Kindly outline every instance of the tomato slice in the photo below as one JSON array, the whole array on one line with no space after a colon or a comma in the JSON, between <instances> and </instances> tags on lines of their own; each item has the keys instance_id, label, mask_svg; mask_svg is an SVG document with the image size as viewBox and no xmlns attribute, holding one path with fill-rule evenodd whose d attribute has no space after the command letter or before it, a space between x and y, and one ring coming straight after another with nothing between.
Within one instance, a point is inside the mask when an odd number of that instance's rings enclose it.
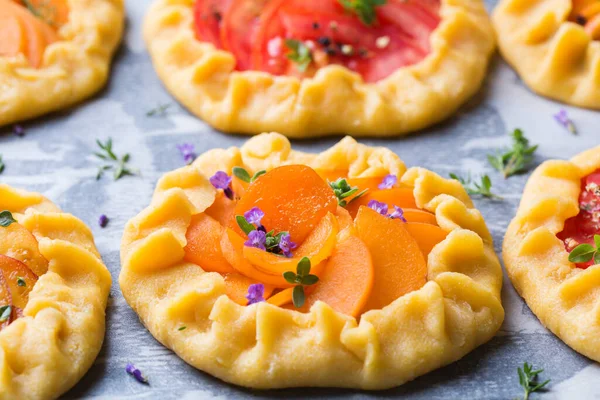
<instances>
[{"instance_id":1,"label":"tomato slice","mask_svg":"<svg viewBox=\"0 0 600 400\"><path fill-rule=\"evenodd\" d=\"M567 220L564 227L563 231L556 236L565 243L565 247L567 251L571 251L580 244L585 243L594 245L594 235L600 234L600 169L582 179L581 193L579 198L580 210L578 215ZM593 260L589 262L577 264L577 267L585 269L594 264Z\"/></svg>"},{"instance_id":2,"label":"tomato slice","mask_svg":"<svg viewBox=\"0 0 600 400\"><path fill-rule=\"evenodd\" d=\"M197 37L199 40L209 42L213 44L218 48L222 48L220 35L220 31L223 19L233 0L196 0L194 7L194 24Z\"/></svg>"}]
</instances>

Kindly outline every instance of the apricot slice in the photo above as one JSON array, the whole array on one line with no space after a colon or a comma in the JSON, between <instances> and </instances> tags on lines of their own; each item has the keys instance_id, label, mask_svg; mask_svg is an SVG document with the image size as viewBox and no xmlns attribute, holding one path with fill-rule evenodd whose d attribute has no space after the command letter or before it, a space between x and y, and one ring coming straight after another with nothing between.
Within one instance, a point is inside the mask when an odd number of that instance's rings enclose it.
<instances>
[{"instance_id":1,"label":"apricot slice","mask_svg":"<svg viewBox=\"0 0 600 400\"><path fill-rule=\"evenodd\" d=\"M233 301L243 306L247 305L248 301L246 297L250 285L260 283L245 276L235 272L224 275L224 277L227 296ZM275 288L269 285L264 285L265 289L263 297L267 300L270 296Z\"/></svg>"},{"instance_id":2,"label":"apricot slice","mask_svg":"<svg viewBox=\"0 0 600 400\"><path fill-rule=\"evenodd\" d=\"M203 213L192 217L191 223L186 234L187 244L184 249L185 255L184 260L198 265L208 272L218 272L222 274L231 273L235 271L225 258L221 249L221 240L225 229L218 221Z\"/></svg>"},{"instance_id":3,"label":"apricot slice","mask_svg":"<svg viewBox=\"0 0 600 400\"><path fill-rule=\"evenodd\" d=\"M569 18L574 21L577 17L583 10L597 2L597 0L572 0L571 3L572 8L571 9L571 13Z\"/></svg>"},{"instance_id":4,"label":"apricot slice","mask_svg":"<svg viewBox=\"0 0 600 400\"><path fill-rule=\"evenodd\" d=\"M58 28L65 24L68 20L69 14L69 8L66 0L28 0L29 5L35 12L39 18L40 18L49 25L53 27ZM26 5L21 1L19 2Z\"/></svg>"},{"instance_id":5,"label":"apricot slice","mask_svg":"<svg viewBox=\"0 0 600 400\"><path fill-rule=\"evenodd\" d=\"M282 275L278 276L265 273L259 270L244 258L243 254L245 239L230 228L226 228L221 240L221 247L223 255L230 265L239 273L258 282L280 288L287 288L293 286L284 279Z\"/></svg>"},{"instance_id":6,"label":"apricot slice","mask_svg":"<svg viewBox=\"0 0 600 400\"><path fill-rule=\"evenodd\" d=\"M48 271L48 262L40 252L38 242L33 234L23 226L17 223L13 223L7 227L0 227L0 254L13 258L24 263L39 277Z\"/></svg>"},{"instance_id":7,"label":"apricot slice","mask_svg":"<svg viewBox=\"0 0 600 400\"><path fill-rule=\"evenodd\" d=\"M404 188L396 188L380 190L368 192L361 197L348 204L346 208L354 219L355 218L361 206L367 206L370 201L374 200L388 204L391 211L394 205L403 208L418 208L415 201L412 188L402 187Z\"/></svg>"},{"instance_id":8,"label":"apricot slice","mask_svg":"<svg viewBox=\"0 0 600 400\"><path fill-rule=\"evenodd\" d=\"M17 54L26 52L26 42L25 31L20 19L14 16L0 15L0 56L13 56Z\"/></svg>"},{"instance_id":9,"label":"apricot slice","mask_svg":"<svg viewBox=\"0 0 600 400\"><path fill-rule=\"evenodd\" d=\"M358 317L363 309L372 291L374 279L374 269L370 252L365 243L357 236L349 234L338 242L321 275L319 281L314 287L314 291L308 296L307 301L309 308L317 301L323 301L337 311L351 316Z\"/></svg>"},{"instance_id":10,"label":"apricot slice","mask_svg":"<svg viewBox=\"0 0 600 400\"><path fill-rule=\"evenodd\" d=\"M287 304L288 304L292 303L292 299L293 293L294 288L287 288L275 294L267 300L267 302L276 306L281 307Z\"/></svg>"},{"instance_id":11,"label":"apricot slice","mask_svg":"<svg viewBox=\"0 0 600 400\"><path fill-rule=\"evenodd\" d=\"M427 267L424 257L417 242L405 228L405 224L382 215L367 207L361 207L355 220L355 225L359 237L366 245L371 255L374 268L374 278L372 290L363 312L373 309L381 309L403 295L420 288L426 283Z\"/></svg>"},{"instance_id":12,"label":"apricot slice","mask_svg":"<svg viewBox=\"0 0 600 400\"><path fill-rule=\"evenodd\" d=\"M7 306L12 306L12 297L10 293L10 290L4 277L2 273L0 273L0 307ZM0 330L1 330L8 326L12 321L12 314L11 317L5 321L0 323Z\"/></svg>"},{"instance_id":13,"label":"apricot slice","mask_svg":"<svg viewBox=\"0 0 600 400\"><path fill-rule=\"evenodd\" d=\"M9 288L12 298L12 304L16 307L24 309L27 303L29 293L37 281L38 277L23 263L13 258L4 255L0 255L0 270Z\"/></svg>"},{"instance_id":14,"label":"apricot slice","mask_svg":"<svg viewBox=\"0 0 600 400\"><path fill-rule=\"evenodd\" d=\"M437 221L435 215L429 212L420 209L404 208L403 210L405 219L410 223L412 222L429 224L433 225L437 225Z\"/></svg>"},{"instance_id":15,"label":"apricot slice","mask_svg":"<svg viewBox=\"0 0 600 400\"><path fill-rule=\"evenodd\" d=\"M425 258L427 257L433 248L447 237L448 233L443 230L439 227L434 225L424 223L412 222L403 225L414 239L415 239Z\"/></svg>"},{"instance_id":16,"label":"apricot slice","mask_svg":"<svg viewBox=\"0 0 600 400\"><path fill-rule=\"evenodd\" d=\"M600 14L598 14L590 20L585 24L585 31L589 34L593 41L594 40L600 40Z\"/></svg>"},{"instance_id":17,"label":"apricot slice","mask_svg":"<svg viewBox=\"0 0 600 400\"><path fill-rule=\"evenodd\" d=\"M304 242L293 253L294 257L289 258L272 253L253 247L244 246L243 253L244 258L258 269L265 273L277 276L281 276L288 271L296 271L297 265L303 257L309 257L312 266L319 264L330 256L336 244L336 237L339 229L337 220L333 214L328 213L315 228Z\"/></svg>"},{"instance_id":18,"label":"apricot slice","mask_svg":"<svg viewBox=\"0 0 600 400\"><path fill-rule=\"evenodd\" d=\"M265 214L262 223L268 231L273 230L277 232L286 231L290 233L292 241L301 244L327 213L335 213L337 206L337 200L331 188L313 169L303 165L290 165L276 168L263 175L257 180L248 186L247 190L236 205L235 215L242 215L253 207L259 207ZM233 220L229 226L240 234L244 234Z\"/></svg>"},{"instance_id":19,"label":"apricot slice","mask_svg":"<svg viewBox=\"0 0 600 400\"><path fill-rule=\"evenodd\" d=\"M235 218L235 212L236 202L231 200L221 191L219 191L213 203L209 208L205 210L205 214L206 214L216 220L224 227L229 226Z\"/></svg>"},{"instance_id":20,"label":"apricot slice","mask_svg":"<svg viewBox=\"0 0 600 400\"><path fill-rule=\"evenodd\" d=\"M351 226L353 226L353 221L352 217L346 209L338 206L337 210L335 215L338 221L339 229L339 231L342 231Z\"/></svg>"}]
</instances>

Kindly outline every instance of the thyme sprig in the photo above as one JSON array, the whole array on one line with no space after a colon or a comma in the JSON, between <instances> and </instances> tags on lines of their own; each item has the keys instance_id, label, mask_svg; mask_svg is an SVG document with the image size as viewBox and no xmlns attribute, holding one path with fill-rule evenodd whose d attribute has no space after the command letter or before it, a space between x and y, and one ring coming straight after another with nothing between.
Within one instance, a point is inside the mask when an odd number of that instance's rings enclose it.
<instances>
[{"instance_id":1,"label":"thyme sprig","mask_svg":"<svg viewBox=\"0 0 600 400\"><path fill-rule=\"evenodd\" d=\"M539 146L530 146L529 141L524 135L523 131L519 129L515 129L511 135L513 142L512 148L506 152L494 155L488 155L488 161L494 168L502 173L505 179L513 175L525 172L529 165L533 160L533 155Z\"/></svg>"},{"instance_id":2,"label":"thyme sprig","mask_svg":"<svg viewBox=\"0 0 600 400\"><path fill-rule=\"evenodd\" d=\"M459 176L453 173L449 173L450 177L460 182L463 186L469 195L479 195L487 198L496 199L502 199L502 197L495 194L491 192L492 184L490 177L488 175L484 175L480 177L480 181L479 183L472 181L470 174L465 178Z\"/></svg>"},{"instance_id":3,"label":"thyme sprig","mask_svg":"<svg viewBox=\"0 0 600 400\"><path fill-rule=\"evenodd\" d=\"M286 47L291 50L287 55L287 58L292 61L296 64L296 68L301 72L305 72L313 60L312 53L311 51L302 41L294 39L286 39L285 42Z\"/></svg>"},{"instance_id":4,"label":"thyme sprig","mask_svg":"<svg viewBox=\"0 0 600 400\"><path fill-rule=\"evenodd\" d=\"M102 143L100 140L96 140L97 145L100 147L101 151L93 153L95 156L108 163L99 167L96 178L97 180L101 179L104 173L109 170L114 170L114 181L128 175L136 175L137 172L129 168L127 164L130 160L130 154L127 153L120 157L117 156L113 150L113 145L112 138L108 138L106 142Z\"/></svg>"},{"instance_id":5,"label":"thyme sprig","mask_svg":"<svg viewBox=\"0 0 600 400\"><path fill-rule=\"evenodd\" d=\"M292 295L292 300L295 307L299 308L303 306L305 302L305 297L304 286L308 286L316 284L319 280L318 276L310 274L311 264L309 257L303 257L298 263L296 273L292 271L288 271L283 274L284 279L291 284L295 284Z\"/></svg>"},{"instance_id":6,"label":"thyme sprig","mask_svg":"<svg viewBox=\"0 0 600 400\"><path fill-rule=\"evenodd\" d=\"M381 6L386 4L388 0L338 0L339 2L346 10L355 14L358 16L362 23L368 26L373 25L377 18L375 10L376 6Z\"/></svg>"},{"instance_id":7,"label":"thyme sprig","mask_svg":"<svg viewBox=\"0 0 600 400\"><path fill-rule=\"evenodd\" d=\"M1 154L0 156L0 175L5 169L5 162L4 164Z\"/></svg>"},{"instance_id":8,"label":"thyme sprig","mask_svg":"<svg viewBox=\"0 0 600 400\"><path fill-rule=\"evenodd\" d=\"M534 370L532 365L525 362L522 369L520 367L518 368L519 382L524 390L523 400L528 400L530 394L539 391L545 387L551 380L549 379L543 382L539 383L538 380L538 375L544 371L543 369Z\"/></svg>"},{"instance_id":9,"label":"thyme sprig","mask_svg":"<svg viewBox=\"0 0 600 400\"><path fill-rule=\"evenodd\" d=\"M348 205L348 204L364 195L369 189L366 189L357 194L359 190L359 187L354 187L350 186L346 179L340 178L333 182L329 182L330 187L332 188L336 197L337 197L339 206L344 207ZM355 194L356 194L349 202L345 199Z\"/></svg>"},{"instance_id":10,"label":"thyme sprig","mask_svg":"<svg viewBox=\"0 0 600 400\"><path fill-rule=\"evenodd\" d=\"M163 116L167 115L168 111L172 105L171 103L163 103L165 104L160 104L156 107L146 112L146 116L150 117L157 116Z\"/></svg>"},{"instance_id":11,"label":"thyme sprig","mask_svg":"<svg viewBox=\"0 0 600 400\"><path fill-rule=\"evenodd\" d=\"M12 306L8 305L5 305L0 307L0 324L9 320L12 314Z\"/></svg>"},{"instance_id":12,"label":"thyme sprig","mask_svg":"<svg viewBox=\"0 0 600 400\"><path fill-rule=\"evenodd\" d=\"M4 227L4 228L8 227L12 224L17 222L14 218L11 212L7 210L3 210L5 211L0 212L0 227Z\"/></svg>"},{"instance_id":13,"label":"thyme sprig","mask_svg":"<svg viewBox=\"0 0 600 400\"><path fill-rule=\"evenodd\" d=\"M258 171L252 176L251 177L247 170L241 167L236 166L232 170L232 174L238 178L239 179L247 183L251 183L253 182L261 176L265 174L266 174L266 170L262 170Z\"/></svg>"}]
</instances>

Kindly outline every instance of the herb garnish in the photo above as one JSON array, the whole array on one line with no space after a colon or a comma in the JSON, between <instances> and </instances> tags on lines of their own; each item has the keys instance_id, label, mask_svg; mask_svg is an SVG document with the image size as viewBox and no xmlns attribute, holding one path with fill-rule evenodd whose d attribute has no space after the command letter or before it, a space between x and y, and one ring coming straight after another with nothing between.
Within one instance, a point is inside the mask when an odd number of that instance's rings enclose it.
<instances>
[{"instance_id":1,"label":"herb garnish","mask_svg":"<svg viewBox=\"0 0 600 400\"><path fill-rule=\"evenodd\" d=\"M544 388L550 381L550 379L538 384L538 375L544 371L543 369L533 370L533 366L525 362L522 370L519 366L518 370L519 380L520 385L524 388L523 400L528 400L531 393L538 391Z\"/></svg>"},{"instance_id":2,"label":"herb garnish","mask_svg":"<svg viewBox=\"0 0 600 400\"><path fill-rule=\"evenodd\" d=\"M4 171L5 167L5 164L2 159L2 157L0 154L0 174Z\"/></svg>"},{"instance_id":3,"label":"herb garnish","mask_svg":"<svg viewBox=\"0 0 600 400\"><path fill-rule=\"evenodd\" d=\"M523 131L519 129L515 129L511 135L513 140L513 147L504 153L495 155L488 155L488 161L493 167L502 173L505 178L507 178L513 175L524 172L532 160L533 162L533 153L537 150L538 146L529 146L529 140L524 136Z\"/></svg>"},{"instance_id":4,"label":"herb garnish","mask_svg":"<svg viewBox=\"0 0 600 400\"><path fill-rule=\"evenodd\" d=\"M261 221L264 216L264 212L257 207L254 207L242 215L236 215L236 221L241 230L247 235L248 239L244 244L245 246L258 248L265 251L277 254L282 254L289 258L293 256L291 250L296 248L297 244L292 241L289 232L283 231L275 234L273 230L267 232L265 228L261 225Z\"/></svg>"},{"instance_id":5,"label":"herb garnish","mask_svg":"<svg viewBox=\"0 0 600 400\"><path fill-rule=\"evenodd\" d=\"M7 321L10 319L12 312L12 306L8 305L6 305L1 307L0 308L0 323L2 323Z\"/></svg>"},{"instance_id":6,"label":"herb garnish","mask_svg":"<svg viewBox=\"0 0 600 400\"><path fill-rule=\"evenodd\" d=\"M131 363L127 363L126 368L126 372L131 375L139 382L145 384L149 384L149 383L148 379L144 376L142 372Z\"/></svg>"},{"instance_id":7,"label":"herb garnish","mask_svg":"<svg viewBox=\"0 0 600 400\"><path fill-rule=\"evenodd\" d=\"M585 243L577 246L571 251L568 258L570 262L577 263L585 263L590 261L593 259L595 264L600 264L600 235L594 235L594 245L589 244Z\"/></svg>"},{"instance_id":8,"label":"herb garnish","mask_svg":"<svg viewBox=\"0 0 600 400\"><path fill-rule=\"evenodd\" d=\"M248 305L250 305L265 301L264 296L264 292L265 288L263 284L261 283L256 283L258 284L253 284L248 287L248 292L246 296L245 296L248 301Z\"/></svg>"},{"instance_id":9,"label":"herb garnish","mask_svg":"<svg viewBox=\"0 0 600 400\"><path fill-rule=\"evenodd\" d=\"M338 206L344 207L353 201L357 199L366 193L368 189L363 190L354 197L349 201L346 201L347 198L353 195L359 191L359 187L352 187L348 184L347 180L343 178L339 178L334 182L329 182L329 186L333 189L334 193L338 200Z\"/></svg>"},{"instance_id":10,"label":"herb garnish","mask_svg":"<svg viewBox=\"0 0 600 400\"><path fill-rule=\"evenodd\" d=\"M241 167L240 167L235 166L232 170L232 174L238 178L239 179L247 183L252 183L261 176L265 174L266 174L266 170L261 170L257 172L251 177L247 170Z\"/></svg>"},{"instance_id":11,"label":"herb garnish","mask_svg":"<svg viewBox=\"0 0 600 400\"><path fill-rule=\"evenodd\" d=\"M186 329L188 327L186 326L182 326L178 328L178 331L182 331Z\"/></svg>"},{"instance_id":12,"label":"herb garnish","mask_svg":"<svg viewBox=\"0 0 600 400\"><path fill-rule=\"evenodd\" d=\"M472 182L470 174L466 179L459 176L455 174L451 173L450 177L458 181L462 184L466 191L470 195L480 195L487 198L497 199L501 199L503 198L491 192L492 182L488 175L481 176L481 183Z\"/></svg>"},{"instance_id":13,"label":"herb garnish","mask_svg":"<svg viewBox=\"0 0 600 400\"><path fill-rule=\"evenodd\" d=\"M101 179L105 171L110 170L114 170L114 181L128 175L135 175L135 172L127 167L130 157L129 153L124 154L122 157L118 157L114 152L112 148L113 145L112 138L108 138L105 144L97 139L96 142L102 151L98 152L95 152L94 155L102 160L111 163L100 166L96 178L97 180Z\"/></svg>"},{"instance_id":14,"label":"herb garnish","mask_svg":"<svg viewBox=\"0 0 600 400\"><path fill-rule=\"evenodd\" d=\"M164 103L166 104L161 104L156 107L156 108L149 110L146 114L146 116L150 117L155 116L166 116L168 109L173 105L169 103Z\"/></svg>"},{"instance_id":15,"label":"herb garnish","mask_svg":"<svg viewBox=\"0 0 600 400\"><path fill-rule=\"evenodd\" d=\"M12 223L16 223L17 222L13 217L12 213L9 211L5 210L5 211L0 212L0 226L5 228L10 226Z\"/></svg>"},{"instance_id":16,"label":"herb garnish","mask_svg":"<svg viewBox=\"0 0 600 400\"><path fill-rule=\"evenodd\" d=\"M370 26L376 21L376 16L375 7L385 5L387 2L387 0L338 0L341 5L347 10L357 15L363 24Z\"/></svg>"},{"instance_id":17,"label":"herb garnish","mask_svg":"<svg viewBox=\"0 0 600 400\"><path fill-rule=\"evenodd\" d=\"M292 51L287 54L288 59L296 63L296 68L301 72L305 72L313 60L312 53L310 49L301 41L293 39L286 39L285 42L286 47Z\"/></svg>"},{"instance_id":18,"label":"herb garnish","mask_svg":"<svg viewBox=\"0 0 600 400\"><path fill-rule=\"evenodd\" d=\"M26 282L23 277L19 277L21 276L17 277L17 285L20 287L26 287Z\"/></svg>"},{"instance_id":19,"label":"herb garnish","mask_svg":"<svg viewBox=\"0 0 600 400\"><path fill-rule=\"evenodd\" d=\"M296 273L288 271L283 274L284 279L289 283L297 285L293 288L292 300L295 307L299 308L303 306L305 302L305 297L304 286L308 286L316 284L319 280L318 276L310 274L311 264L309 257L304 257L298 262Z\"/></svg>"}]
</instances>

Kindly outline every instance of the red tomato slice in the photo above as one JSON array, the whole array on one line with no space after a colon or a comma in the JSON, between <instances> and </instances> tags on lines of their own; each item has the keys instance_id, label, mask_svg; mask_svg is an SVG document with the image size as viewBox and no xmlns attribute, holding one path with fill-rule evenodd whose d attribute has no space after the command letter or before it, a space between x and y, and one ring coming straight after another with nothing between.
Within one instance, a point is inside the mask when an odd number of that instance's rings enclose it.
<instances>
[{"instance_id":1,"label":"red tomato slice","mask_svg":"<svg viewBox=\"0 0 600 400\"><path fill-rule=\"evenodd\" d=\"M194 17L196 34L199 40L213 43L217 48L222 48L220 36L220 30L223 18L229 8L232 0L196 0L194 7Z\"/></svg>"}]
</instances>

